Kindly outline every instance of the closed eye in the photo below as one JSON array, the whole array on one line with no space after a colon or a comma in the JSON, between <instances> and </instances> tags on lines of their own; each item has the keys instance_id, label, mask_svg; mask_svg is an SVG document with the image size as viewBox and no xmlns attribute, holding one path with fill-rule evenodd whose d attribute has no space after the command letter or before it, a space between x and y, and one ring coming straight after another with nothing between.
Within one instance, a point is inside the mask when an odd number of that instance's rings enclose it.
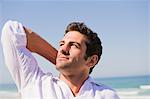
<instances>
[{"instance_id":1,"label":"closed eye","mask_svg":"<svg viewBox=\"0 0 150 99\"><path fill-rule=\"evenodd\" d=\"M80 44L76 43L72 43L71 46L73 46L77 48L80 48Z\"/></svg>"},{"instance_id":2,"label":"closed eye","mask_svg":"<svg viewBox=\"0 0 150 99\"><path fill-rule=\"evenodd\" d=\"M64 41L60 41L59 44L59 46L63 46L64 45Z\"/></svg>"},{"instance_id":3,"label":"closed eye","mask_svg":"<svg viewBox=\"0 0 150 99\"><path fill-rule=\"evenodd\" d=\"M65 44L59 44L59 46L63 46Z\"/></svg>"}]
</instances>

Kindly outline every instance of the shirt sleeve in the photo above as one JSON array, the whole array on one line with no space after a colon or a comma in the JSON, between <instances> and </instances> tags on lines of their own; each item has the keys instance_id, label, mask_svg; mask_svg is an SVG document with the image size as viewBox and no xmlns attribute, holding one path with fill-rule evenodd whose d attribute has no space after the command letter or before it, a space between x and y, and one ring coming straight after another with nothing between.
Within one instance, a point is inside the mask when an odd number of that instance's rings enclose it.
<instances>
[{"instance_id":1,"label":"shirt sleeve","mask_svg":"<svg viewBox=\"0 0 150 99\"><path fill-rule=\"evenodd\" d=\"M10 73L18 88L18 90L20 90L24 88L30 83L35 82L35 81L40 79L41 75L43 75L44 74L40 68L39 67L36 60L28 49L26 48L27 42L26 34L25 33L22 24L15 21L10 21L6 22L2 30L2 32L1 39L4 56L6 66L7 66Z\"/></svg>"}]
</instances>

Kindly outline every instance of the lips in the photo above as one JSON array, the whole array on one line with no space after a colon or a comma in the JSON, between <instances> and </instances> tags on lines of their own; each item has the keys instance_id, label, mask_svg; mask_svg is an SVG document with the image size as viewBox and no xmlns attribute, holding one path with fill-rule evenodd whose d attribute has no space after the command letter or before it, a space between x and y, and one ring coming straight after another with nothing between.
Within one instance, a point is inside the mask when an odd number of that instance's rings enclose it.
<instances>
[{"instance_id":1,"label":"lips","mask_svg":"<svg viewBox=\"0 0 150 99\"><path fill-rule=\"evenodd\" d=\"M68 59L70 58L64 57L59 57L59 59Z\"/></svg>"},{"instance_id":2,"label":"lips","mask_svg":"<svg viewBox=\"0 0 150 99\"><path fill-rule=\"evenodd\" d=\"M59 56L58 59L65 60L69 60L69 57L63 56Z\"/></svg>"}]
</instances>

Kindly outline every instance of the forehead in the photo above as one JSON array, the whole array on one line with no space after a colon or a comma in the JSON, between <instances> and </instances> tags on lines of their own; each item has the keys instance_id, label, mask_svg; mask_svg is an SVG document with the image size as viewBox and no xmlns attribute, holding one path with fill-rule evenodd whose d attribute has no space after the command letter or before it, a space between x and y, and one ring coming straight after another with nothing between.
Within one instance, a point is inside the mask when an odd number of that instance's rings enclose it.
<instances>
[{"instance_id":1,"label":"forehead","mask_svg":"<svg viewBox=\"0 0 150 99\"><path fill-rule=\"evenodd\" d=\"M70 32L66 33L62 40L64 41L68 40L66 41L72 41L80 43L84 43L86 40L86 39L85 35L84 35L77 31L68 31Z\"/></svg>"}]
</instances>

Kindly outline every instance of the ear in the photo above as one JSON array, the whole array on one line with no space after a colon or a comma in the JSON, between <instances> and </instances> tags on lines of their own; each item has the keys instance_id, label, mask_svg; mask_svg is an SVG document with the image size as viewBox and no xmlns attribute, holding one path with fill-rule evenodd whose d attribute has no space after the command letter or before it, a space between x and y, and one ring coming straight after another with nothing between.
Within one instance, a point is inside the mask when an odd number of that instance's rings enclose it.
<instances>
[{"instance_id":1,"label":"ear","mask_svg":"<svg viewBox=\"0 0 150 99\"><path fill-rule=\"evenodd\" d=\"M90 68L96 65L98 61L98 56L96 55L92 55L92 56L88 58L88 63L87 63Z\"/></svg>"}]
</instances>

